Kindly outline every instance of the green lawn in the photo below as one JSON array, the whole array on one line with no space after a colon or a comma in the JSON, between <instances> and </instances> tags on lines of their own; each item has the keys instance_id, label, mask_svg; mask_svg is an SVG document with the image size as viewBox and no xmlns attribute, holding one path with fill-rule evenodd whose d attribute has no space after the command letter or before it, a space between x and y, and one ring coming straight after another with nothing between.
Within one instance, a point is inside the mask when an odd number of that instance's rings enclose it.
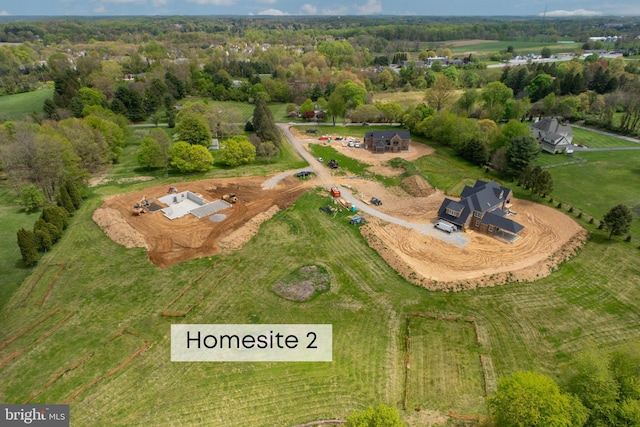
<instances>
[{"instance_id":1,"label":"green lawn","mask_svg":"<svg viewBox=\"0 0 640 427\"><path fill-rule=\"evenodd\" d=\"M640 192L636 190L640 187L640 172L638 168L640 161L640 151L606 151L602 152L580 152L580 157L586 159L587 163L583 163L547 169L552 173L554 185L553 197L558 201L564 202L574 206L599 220L614 206L620 203L625 204L633 210L635 218L632 224L631 235L640 237Z\"/></svg>"},{"instance_id":2,"label":"green lawn","mask_svg":"<svg viewBox=\"0 0 640 427\"><path fill-rule=\"evenodd\" d=\"M42 112L45 99L53 99L53 89L43 89L34 91L12 95L0 96L0 116L10 120L15 120L23 117L23 116Z\"/></svg>"},{"instance_id":3,"label":"green lawn","mask_svg":"<svg viewBox=\"0 0 640 427\"><path fill-rule=\"evenodd\" d=\"M227 122L232 123L244 124L252 117L255 105L247 102L225 101L217 101L209 98L197 97L190 97L183 100L183 105L194 102L203 102L207 105L217 109ZM273 115L276 122L286 122L289 120L286 114L286 104L282 103L272 103L268 105Z\"/></svg>"},{"instance_id":4,"label":"green lawn","mask_svg":"<svg viewBox=\"0 0 640 427\"><path fill-rule=\"evenodd\" d=\"M574 145L581 145L596 148L606 148L629 147L640 147L640 143L630 141L610 135L606 135L579 128L573 127L572 128L574 136L573 141Z\"/></svg>"},{"instance_id":5,"label":"green lawn","mask_svg":"<svg viewBox=\"0 0 640 427\"><path fill-rule=\"evenodd\" d=\"M479 356L481 351L476 338L473 325L462 320L455 321L431 319L411 315L410 322L409 380L408 397L408 408L413 409L418 407L433 408L445 413L452 410L459 414L486 414L487 410L484 400L484 380Z\"/></svg>"},{"instance_id":6,"label":"green lawn","mask_svg":"<svg viewBox=\"0 0 640 427\"><path fill-rule=\"evenodd\" d=\"M2 277L2 285L0 285L0 312L11 295L17 288L22 280L30 274L33 270L23 265L19 249L17 243L17 231L21 228L32 229L34 223L41 213L34 213L28 214L23 211L18 202L18 196L12 189L8 188L6 181L0 181L0 223L2 223L2 227L0 227L0 239L4 244L0 245L0 277Z\"/></svg>"}]
</instances>

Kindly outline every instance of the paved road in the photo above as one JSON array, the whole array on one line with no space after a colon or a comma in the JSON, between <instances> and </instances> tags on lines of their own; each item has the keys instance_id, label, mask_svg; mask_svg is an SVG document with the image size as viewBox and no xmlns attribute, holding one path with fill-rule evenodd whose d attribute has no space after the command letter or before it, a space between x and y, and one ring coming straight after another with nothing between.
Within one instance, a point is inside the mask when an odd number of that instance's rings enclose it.
<instances>
[{"instance_id":1,"label":"paved road","mask_svg":"<svg viewBox=\"0 0 640 427\"><path fill-rule=\"evenodd\" d=\"M407 228L411 228L417 230L420 234L427 235L438 238L446 242L462 247L470 240L462 233L452 233L450 234L434 228L433 224L426 224L414 223L394 217L379 211L372 206L366 204L356 197L345 187L340 187L341 197L354 204L360 212L364 212L370 215L375 216L384 220ZM320 182L320 186L328 190L333 186L338 186L335 182L327 166L315 159L311 153L305 149L289 129L289 126L285 124L278 124L278 126L294 149L309 163L310 167L299 170L312 170ZM296 173L298 171L291 171L278 175L281 179L286 176Z\"/></svg>"}]
</instances>

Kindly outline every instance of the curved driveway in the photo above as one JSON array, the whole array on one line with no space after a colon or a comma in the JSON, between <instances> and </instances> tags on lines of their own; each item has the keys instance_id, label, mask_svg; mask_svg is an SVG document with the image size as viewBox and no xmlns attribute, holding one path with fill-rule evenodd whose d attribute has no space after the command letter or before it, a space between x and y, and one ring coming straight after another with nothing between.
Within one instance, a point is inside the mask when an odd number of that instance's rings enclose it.
<instances>
[{"instance_id":1,"label":"curved driveway","mask_svg":"<svg viewBox=\"0 0 640 427\"><path fill-rule=\"evenodd\" d=\"M450 234L434 228L433 224L428 224L414 223L391 216L381 212L369 205L356 198L348 189L341 187L341 194L343 198L356 206L358 210L381 219L407 228L411 228L416 230L421 234L437 238L449 243L462 247L470 240L464 234L459 232ZM328 190L333 186L338 186L334 181L332 176L327 166L323 163L317 161L309 151L307 151L289 129L289 126L281 123L277 125L282 131L290 144L300 155L304 159L309 163L310 167L298 170L313 170L322 187ZM279 180L298 171L289 171L268 180L265 184L273 186Z\"/></svg>"}]
</instances>

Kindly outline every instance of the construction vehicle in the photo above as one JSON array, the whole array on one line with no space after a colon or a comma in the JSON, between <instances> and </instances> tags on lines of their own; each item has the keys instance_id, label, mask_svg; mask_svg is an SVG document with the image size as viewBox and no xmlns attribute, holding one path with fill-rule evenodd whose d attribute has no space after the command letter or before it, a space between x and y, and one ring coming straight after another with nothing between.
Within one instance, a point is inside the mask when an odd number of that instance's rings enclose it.
<instances>
[{"instance_id":1,"label":"construction vehicle","mask_svg":"<svg viewBox=\"0 0 640 427\"><path fill-rule=\"evenodd\" d=\"M238 201L237 196L234 194L226 194L222 196L222 200L226 201L226 202L234 204L235 203Z\"/></svg>"},{"instance_id":2,"label":"construction vehicle","mask_svg":"<svg viewBox=\"0 0 640 427\"><path fill-rule=\"evenodd\" d=\"M149 204L146 198L146 196L142 196L144 197L138 202L134 204L133 209L133 214L136 215L140 215L148 212Z\"/></svg>"},{"instance_id":3,"label":"construction vehicle","mask_svg":"<svg viewBox=\"0 0 640 427\"><path fill-rule=\"evenodd\" d=\"M338 161L334 159L330 159L327 165L331 168L333 169L337 169L338 167Z\"/></svg>"},{"instance_id":4,"label":"construction vehicle","mask_svg":"<svg viewBox=\"0 0 640 427\"><path fill-rule=\"evenodd\" d=\"M333 198L339 198L341 195L340 191L337 187L333 186L335 187L331 187L330 192Z\"/></svg>"},{"instance_id":5,"label":"construction vehicle","mask_svg":"<svg viewBox=\"0 0 640 427\"><path fill-rule=\"evenodd\" d=\"M358 225L366 223L365 217L361 215L354 215L350 220L350 224L354 225Z\"/></svg>"},{"instance_id":6,"label":"construction vehicle","mask_svg":"<svg viewBox=\"0 0 640 427\"><path fill-rule=\"evenodd\" d=\"M381 200L375 197L372 197L371 199L371 203L377 206L383 205L382 204Z\"/></svg>"}]
</instances>

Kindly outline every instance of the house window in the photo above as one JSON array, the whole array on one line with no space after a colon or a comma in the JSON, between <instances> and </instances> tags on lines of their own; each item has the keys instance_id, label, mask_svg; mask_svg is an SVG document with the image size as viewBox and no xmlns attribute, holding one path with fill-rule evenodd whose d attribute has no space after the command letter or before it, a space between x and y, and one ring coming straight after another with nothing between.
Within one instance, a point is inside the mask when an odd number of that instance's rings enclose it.
<instances>
[{"instance_id":1,"label":"house window","mask_svg":"<svg viewBox=\"0 0 640 427\"><path fill-rule=\"evenodd\" d=\"M475 222L475 226L478 227L480 227L480 220L476 220Z\"/></svg>"},{"instance_id":2,"label":"house window","mask_svg":"<svg viewBox=\"0 0 640 427\"><path fill-rule=\"evenodd\" d=\"M492 225L489 225L488 228L488 232L493 232L494 228Z\"/></svg>"},{"instance_id":3,"label":"house window","mask_svg":"<svg viewBox=\"0 0 640 427\"><path fill-rule=\"evenodd\" d=\"M481 218L482 217L482 213L478 211L474 211L474 212L473 216L477 218Z\"/></svg>"},{"instance_id":4,"label":"house window","mask_svg":"<svg viewBox=\"0 0 640 427\"><path fill-rule=\"evenodd\" d=\"M446 211L447 214L452 216L457 217L459 216L459 212L457 212L449 208L447 208Z\"/></svg>"}]
</instances>

